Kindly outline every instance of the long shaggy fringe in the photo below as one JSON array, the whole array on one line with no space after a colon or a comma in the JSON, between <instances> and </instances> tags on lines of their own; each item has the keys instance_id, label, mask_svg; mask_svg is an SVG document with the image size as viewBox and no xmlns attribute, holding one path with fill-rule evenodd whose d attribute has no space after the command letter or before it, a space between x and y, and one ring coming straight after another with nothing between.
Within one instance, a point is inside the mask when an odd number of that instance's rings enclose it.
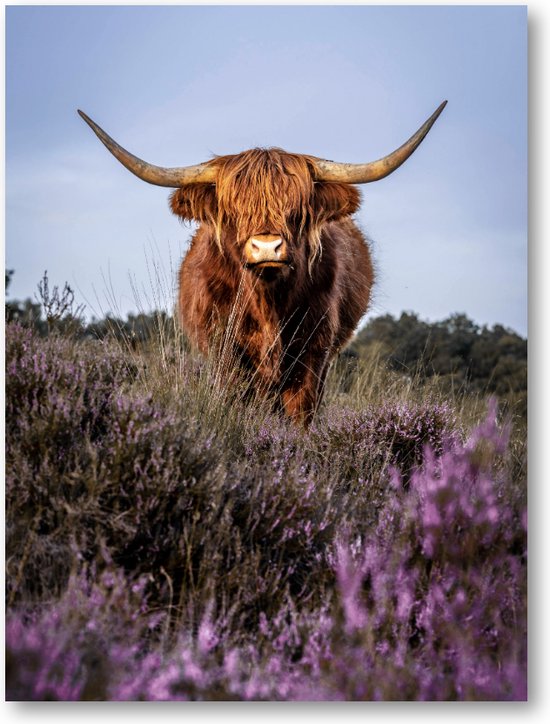
<instances>
[{"instance_id":1,"label":"long shaggy fringe","mask_svg":"<svg viewBox=\"0 0 550 724\"><path fill-rule=\"evenodd\" d=\"M217 190L218 206L216 224L216 233L219 241L226 222L233 222L239 239L246 239L255 233L267 232L280 233L288 237L298 228L298 235L308 234L311 255L314 259L320 251L320 232L314 221L314 214L311 204L313 196L313 160L303 155L291 154L277 148L267 149L256 148L236 155L218 158L213 161L218 167Z\"/></svg>"}]
</instances>

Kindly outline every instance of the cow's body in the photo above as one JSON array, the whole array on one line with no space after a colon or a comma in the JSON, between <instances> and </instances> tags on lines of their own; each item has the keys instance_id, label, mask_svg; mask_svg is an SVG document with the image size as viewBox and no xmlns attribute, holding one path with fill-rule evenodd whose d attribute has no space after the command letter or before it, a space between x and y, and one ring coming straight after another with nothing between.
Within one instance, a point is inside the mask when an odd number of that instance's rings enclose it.
<instances>
[{"instance_id":1,"label":"cow's body","mask_svg":"<svg viewBox=\"0 0 550 724\"><path fill-rule=\"evenodd\" d=\"M212 346L231 350L231 358L239 360L255 373L257 383L265 389L279 394L287 414L308 422L319 400L330 361L350 338L368 306L373 280L373 269L368 246L362 234L350 218L325 224L321 234L322 254L314 263L310 275L306 268L299 277L265 283L246 270L230 254L221 258L211 230L205 227L199 229L181 266L179 280L179 318L190 339L206 354ZM221 329L230 339L220 339Z\"/></svg>"}]
</instances>

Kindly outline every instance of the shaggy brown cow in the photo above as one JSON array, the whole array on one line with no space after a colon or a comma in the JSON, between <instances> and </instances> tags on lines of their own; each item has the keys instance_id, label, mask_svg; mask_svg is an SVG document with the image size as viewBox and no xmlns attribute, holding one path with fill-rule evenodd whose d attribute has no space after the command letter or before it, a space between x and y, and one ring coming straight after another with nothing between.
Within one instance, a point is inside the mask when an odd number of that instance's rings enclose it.
<instances>
[{"instance_id":1,"label":"shaggy brown cow","mask_svg":"<svg viewBox=\"0 0 550 724\"><path fill-rule=\"evenodd\" d=\"M222 156L197 166L168 169L150 165L127 152L82 112L78 111L115 157L132 172L149 183L176 188L170 199L172 211L182 219L200 223L181 266L179 284L179 318L191 340L205 353L222 337L222 347L252 371L256 387L276 392L288 416L308 424L319 402L329 363L351 336L368 306L373 280L373 269L367 241L351 217L360 205L360 194L353 184L375 181L397 169L421 142L445 106L445 101L404 145L379 161L363 164L339 164L307 155L291 154L279 149L253 149L236 155Z\"/></svg>"}]
</instances>

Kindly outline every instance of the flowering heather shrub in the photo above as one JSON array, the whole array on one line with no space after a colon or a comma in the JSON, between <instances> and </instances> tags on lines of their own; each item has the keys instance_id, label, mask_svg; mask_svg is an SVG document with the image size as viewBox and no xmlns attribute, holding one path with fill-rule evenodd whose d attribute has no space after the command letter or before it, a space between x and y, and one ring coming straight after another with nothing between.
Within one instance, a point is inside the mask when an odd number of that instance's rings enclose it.
<instances>
[{"instance_id":1,"label":"flowering heather shrub","mask_svg":"<svg viewBox=\"0 0 550 724\"><path fill-rule=\"evenodd\" d=\"M311 475L288 455L268 460L249 460L241 444L228 450L224 440L202 426L187 398L169 408L132 389L123 359L100 344L79 347L58 338L43 340L9 327L7 350L7 413L9 417L7 455L7 547L9 600L50 598L64 589L70 572L80 560L94 560L104 543L115 561L130 572L151 574L159 600L166 604L179 600L183 588L209 596L213 590L242 599L238 602L251 616L261 602L280 600L289 584L295 592L304 589L306 572L320 565L320 547L326 540L330 517L336 512L319 506L330 494L322 491L314 499Z\"/></svg>"},{"instance_id":2,"label":"flowering heather shrub","mask_svg":"<svg viewBox=\"0 0 550 724\"><path fill-rule=\"evenodd\" d=\"M336 691L345 685L346 699L526 699L526 559L514 552L519 547L525 553L526 539L521 517L510 510L493 475L495 456L504 451L505 437L497 427L493 410L485 424L475 431L466 445L446 449L439 461L428 448L422 468L413 473L409 490L404 490L396 473L394 480L395 493L381 513L376 531L367 539L350 545L338 544L334 555L347 641L341 640L334 669Z\"/></svg>"},{"instance_id":3,"label":"flowering heather shrub","mask_svg":"<svg viewBox=\"0 0 550 724\"><path fill-rule=\"evenodd\" d=\"M108 683L114 677L118 677L133 669L151 637L159 639L155 633L165 618L165 614L151 613L142 595L147 583L146 576L131 581L122 571L109 567L100 573L92 566L85 567L79 575L71 575L65 593L55 605L33 611L22 610L16 615L8 615L6 623L6 638L7 690L11 699L30 700L100 700L108 698Z\"/></svg>"},{"instance_id":4,"label":"flowering heather shrub","mask_svg":"<svg viewBox=\"0 0 550 724\"><path fill-rule=\"evenodd\" d=\"M57 580L62 587L68 574L67 560L59 546L59 538L67 538L60 522L74 514L73 505L81 499L86 480L79 481L75 473L89 466L93 444L99 444L109 425L109 412L112 401L123 385L135 372L128 363L110 347L102 346L99 354L91 355L85 344L80 347L58 337L44 341L17 323L6 326L6 506L10 514L7 518L7 548L8 590L23 579L25 564L30 563L28 583L31 588L42 586L41 576L48 580L47 587L54 587ZM16 570L15 576L8 575Z\"/></svg>"},{"instance_id":5,"label":"flowering heather shrub","mask_svg":"<svg viewBox=\"0 0 550 724\"><path fill-rule=\"evenodd\" d=\"M41 340L9 324L6 339L7 442L6 547L8 606L6 630L7 699L220 700L315 700L526 699L526 546L524 481L509 476L507 430L496 423L496 408L467 439L450 406L388 402L356 413L334 407L324 411L308 434L235 398L231 415L216 414L200 388L202 371L191 361L180 396L145 392L138 359L131 366L117 349L98 343L75 344L57 337Z\"/></svg>"},{"instance_id":6,"label":"flowering heather shrub","mask_svg":"<svg viewBox=\"0 0 550 724\"><path fill-rule=\"evenodd\" d=\"M435 402L419 404L389 401L379 406L370 406L361 412L355 412L344 408L328 409L321 423L316 422L313 431L317 444L329 454L345 453L349 466L348 474L352 476L364 474L376 464L381 468L388 465L397 466L407 479L413 469L421 463L425 446L429 446L437 456L442 453L444 446L458 440L457 424L449 404Z\"/></svg>"}]
</instances>

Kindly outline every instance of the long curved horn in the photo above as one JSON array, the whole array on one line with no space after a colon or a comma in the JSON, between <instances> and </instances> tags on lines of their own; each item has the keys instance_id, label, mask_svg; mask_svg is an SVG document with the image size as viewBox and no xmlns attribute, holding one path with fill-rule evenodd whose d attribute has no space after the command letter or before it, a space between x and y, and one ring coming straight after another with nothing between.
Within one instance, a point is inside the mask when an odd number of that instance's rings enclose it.
<instances>
[{"instance_id":1,"label":"long curved horn","mask_svg":"<svg viewBox=\"0 0 550 724\"><path fill-rule=\"evenodd\" d=\"M340 163L315 158L316 169L315 180L361 184L376 181L390 174L406 161L421 143L447 104L445 100L430 117L407 142L392 153L376 161L362 164Z\"/></svg>"},{"instance_id":2,"label":"long curved horn","mask_svg":"<svg viewBox=\"0 0 550 724\"><path fill-rule=\"evenodd\" d=\"M165 187L178 188L187 184L200 183L216 183L216 168L207 163L184 167L166 168L153 165L142 160L127 151L118 144L82 111L78 110L79 114L118 161L130 171L141 179L149 183Z\"/></svg>"}]
</instances>

